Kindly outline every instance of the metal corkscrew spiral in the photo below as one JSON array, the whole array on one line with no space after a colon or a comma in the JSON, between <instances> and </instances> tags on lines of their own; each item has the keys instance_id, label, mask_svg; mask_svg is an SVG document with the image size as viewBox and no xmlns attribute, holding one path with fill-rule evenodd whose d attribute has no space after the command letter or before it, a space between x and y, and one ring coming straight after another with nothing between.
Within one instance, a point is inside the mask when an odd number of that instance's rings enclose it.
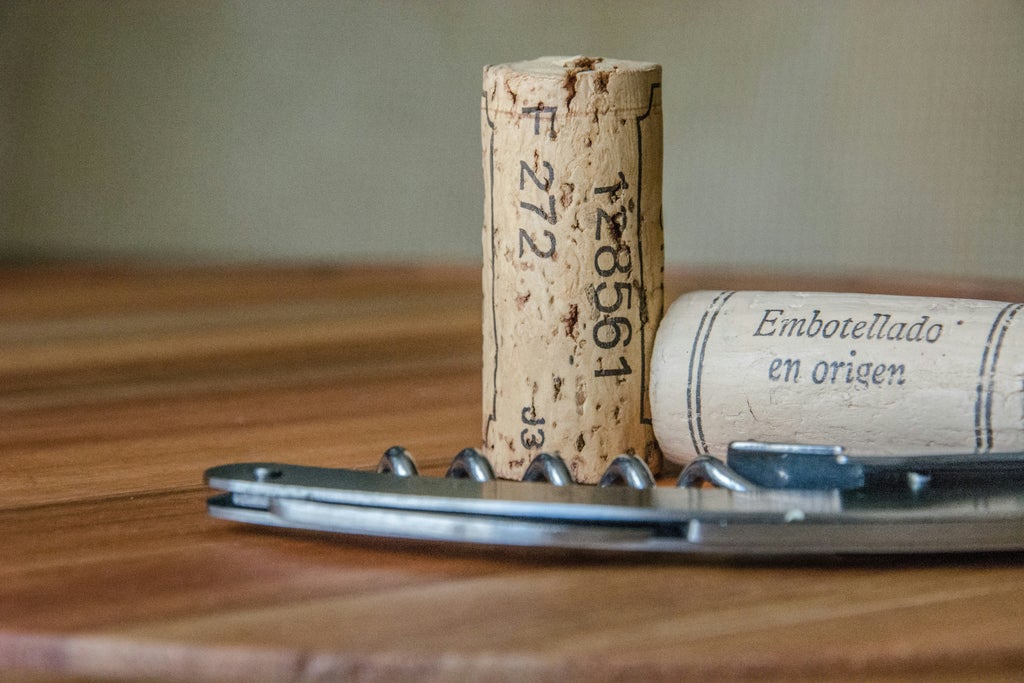
<instances>
[{"instance_id":1,"label":"metal corkscrew spiral","mask_svg":"<svg viewBox=\"0 0 1024 683\"><path fill-rule=\"evenodd\" d=\"M598 487L625 486L636 489L647 489L655 486L655 479L646 463L634 455L624 454L613 459L600 479ZM573 485L573 479L564 461L557 455L545 452L539 454L530 462L522 476L520 481L545 483L557 486ZM480 450L466 447L455 456L444 476L450 479L468 479L478 482L492 481L496 478L490 463ZM406 449L400 446L394 446L385 451L377 467L377 473L405 477L418 475L418 470L412 457Z\"/></svg>"}]
</instances>

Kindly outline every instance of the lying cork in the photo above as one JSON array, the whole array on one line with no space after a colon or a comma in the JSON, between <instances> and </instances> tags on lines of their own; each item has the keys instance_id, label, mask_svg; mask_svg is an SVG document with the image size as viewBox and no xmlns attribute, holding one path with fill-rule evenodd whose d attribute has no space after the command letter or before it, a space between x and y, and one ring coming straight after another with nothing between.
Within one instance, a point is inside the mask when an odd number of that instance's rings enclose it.
<instances>
[{"instance_id":1,"label":"lying cork","mask_svg":"<svg viewBox=\"0 0 1024 683\"><path fill-rule=\"evenodd\" d=\"M655 431L667 458L682 464L704 455L724 456L730 440L749 440L838 445L857 455L902 455L948 453L984 453L1024 449L1024 304L957 299L824 293L703 291L687 294L673 304L659 329L653 361L652 398Z\"/></svg>"},{"instance_id":2,"label":"lying cork","mask_svg":"<svg viewBox=\"0 0 1024 683\"><path fill-rule=\"evenodd\" d=\"M663 306L663 244L661 222L662 130L659 65L590 57L547 57L529 61L486 67L483 74L482 133L485 189L483 241L484 340L483 447L498 477L519 478L533 458L543 452L560 455L577 482L595 483L611 460L623 453L639 455L657 472L662 457L653 436L648 391L652 347Z\"/></svg>"}]
</instances>

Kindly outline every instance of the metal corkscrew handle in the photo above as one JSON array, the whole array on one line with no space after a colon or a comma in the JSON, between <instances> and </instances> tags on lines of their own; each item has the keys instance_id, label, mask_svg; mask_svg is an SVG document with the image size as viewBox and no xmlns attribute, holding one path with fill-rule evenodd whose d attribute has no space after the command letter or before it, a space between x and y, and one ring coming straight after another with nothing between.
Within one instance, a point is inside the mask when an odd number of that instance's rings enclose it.
<instances>
[{"instance_id":1,"label":"metal corkscrew handle","mask_svg":"<svg viewBox=\"0 0 1024 683\"><path fill-rule=\"evenodd\" d=\"M848 491L838 487L799 490L769 487L740 475L727 464L704 462L683 472L678 487L657 486L643 462L630 455L613 460L598 486L573 484L567 478L564 464L556 455L540 454L526 470L527 482L495 479L486 459L475 449L464 449L453 460L446 477L419 477L412 456L399 446L386 451L376 472L267 463L241 463L211 468L205 475L210 486L226 492L209 500L208 509L212 516L240 522L368 536L493 546L512 546L609 553L659 553L729 557L778 557L847 554L892 554L1024 551L1024 490L1018 478L987 480L975 486L868 486ZM836 454L811 447L740 443L738 450L787 465L789 452L812 458ZM795 459L806 474L807 460ZM707 480L726 487L706 487Z\"/></svg>"}]
</instances>

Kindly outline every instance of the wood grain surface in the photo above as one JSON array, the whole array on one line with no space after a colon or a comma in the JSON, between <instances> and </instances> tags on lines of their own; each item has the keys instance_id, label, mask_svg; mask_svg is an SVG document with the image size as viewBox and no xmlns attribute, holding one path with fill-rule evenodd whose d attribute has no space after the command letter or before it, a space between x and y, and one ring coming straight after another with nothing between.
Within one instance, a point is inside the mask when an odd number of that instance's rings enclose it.
<instances>
[{"instance_id":1,"label":"wood grain surface","mask_svg":"<svg viewBox=\"0 0 1024 683\"><path fill-rule=\"evenodd\" d=\"M1024 672L1024 555L762 564L614 560L383 542L249 527L207 517L202 472L212 465L257 459L370 469L391 444L406 445L426 474L439 474L457 450L480 441L481 303L479 270L453 267L181 267L49 265L0 267L0 530L0 679L333 680L674 680L703 677L958 679L1019 678ZM928 278L779 276L708 271L669 274L667 302L685 290L716 287L863 291L1024 300L1024 282L947 282Z\"/></svg>"}]
</instances>

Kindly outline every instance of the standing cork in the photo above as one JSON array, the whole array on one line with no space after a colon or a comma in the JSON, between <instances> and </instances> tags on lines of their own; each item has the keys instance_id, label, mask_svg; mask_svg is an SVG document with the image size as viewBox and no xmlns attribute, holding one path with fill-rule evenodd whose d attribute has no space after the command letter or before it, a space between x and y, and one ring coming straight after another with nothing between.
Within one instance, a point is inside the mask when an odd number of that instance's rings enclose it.
<instances>
[{"instance_id":1,"label":"standing cork","mask_svg":"<svg viewBox=\"0 0 1024 683\"><path fill-rule=\"evenodd\" d=\"M586 57L547 57L531 61L485 67L483 80L482 131L485 202L483 291L484 303L483 441L485 451L499 477L519 478L533 458L543 452L561 455L577 482L595 483L613 458L624 453L639 455L657 472L662 458L652 432L648 387L652 345L663 307L663 245L661 219L662 128L659 65Z\"/></svg>"}]
</instances>

